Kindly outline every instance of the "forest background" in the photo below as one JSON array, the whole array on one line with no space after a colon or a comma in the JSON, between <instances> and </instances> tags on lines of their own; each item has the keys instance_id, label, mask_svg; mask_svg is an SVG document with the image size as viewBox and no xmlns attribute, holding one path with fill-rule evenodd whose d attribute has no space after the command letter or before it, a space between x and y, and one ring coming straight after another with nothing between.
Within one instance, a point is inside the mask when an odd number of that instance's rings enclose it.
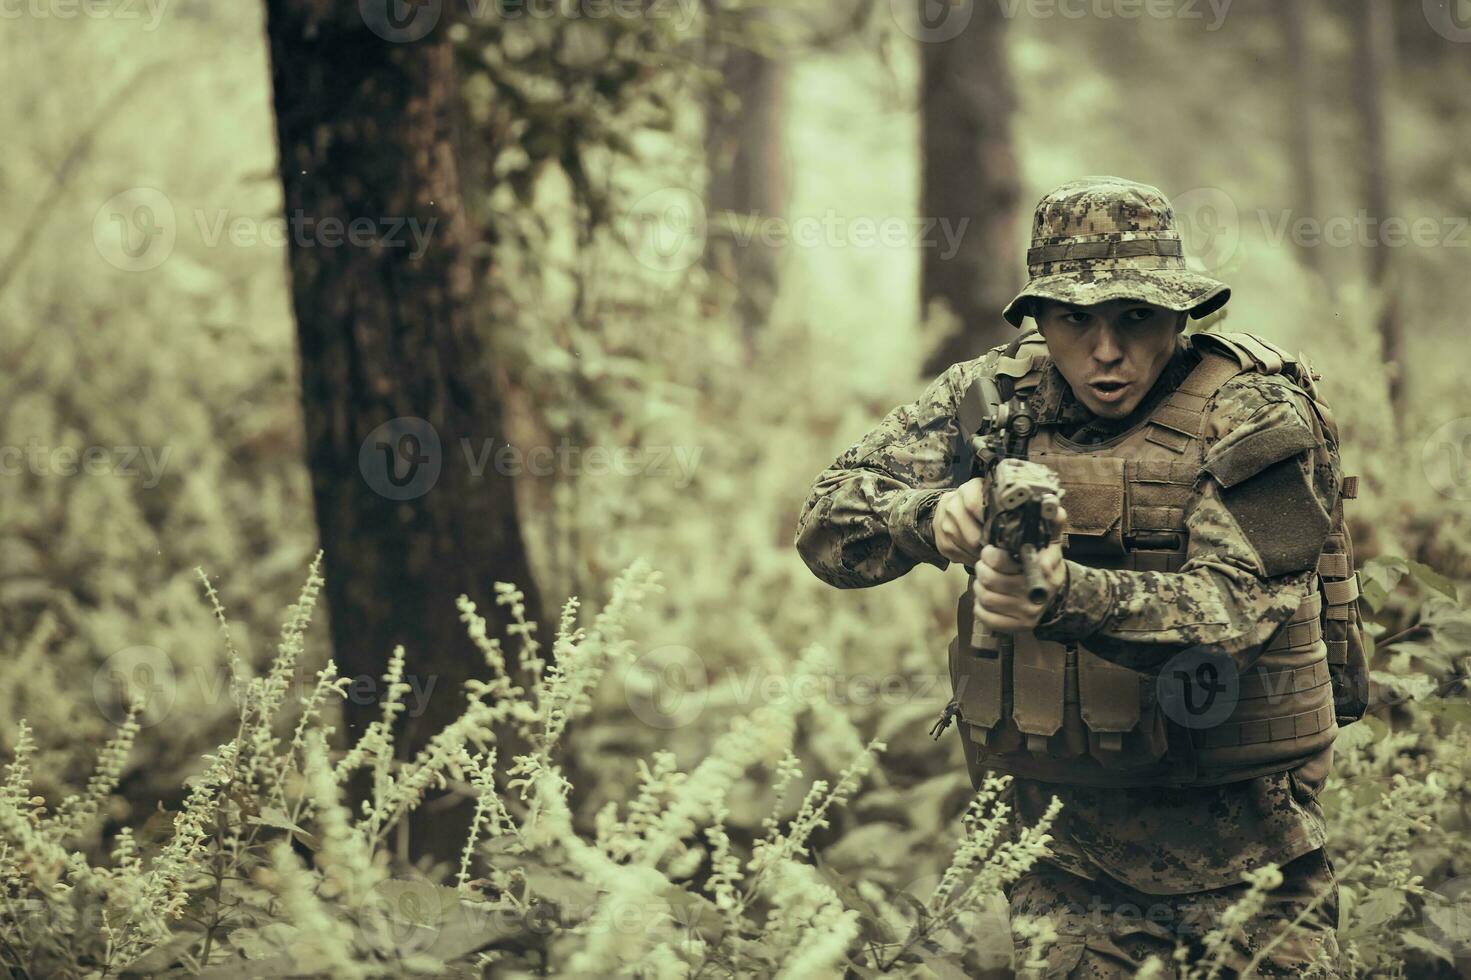
<instances>
[{"instance_id":1,"label":"forest background","mask_svg":"<svg viewBox=\"0 0 1471 980\"><path fill-rule=\"evenodd\" d=\"M1345 733L1324 801L1345 894L1340 936L1351 975L1465 975L1470 954L1466 665L1471 629L1460 595L1471 575L1471 407L1462 342L1471 236L1471 13L1461 1L926 0L376 3L20 0L0 7L12 150L0 157L0 362L6 366L0 425L0 883L0 963L14 975L833 974L1009 975L1016 969L996 888L1030 859L1036 841L996 841L994 792L972 790L956 740L927 734L949 695L943 651L962 572L923 569L876 590L836 591L813 578L791 544L812 477L946 365L1010 339L998 310L1019 283L1033 201L1079 174L1114 174L1156 185L1175 201L1193 266L1233 285L1230 309L1196 328L1255 331L1312 360L1361 491L1350 504L1380 703ZM433 460L426 481L383 444Z\"/></svg>"}]
</instances>

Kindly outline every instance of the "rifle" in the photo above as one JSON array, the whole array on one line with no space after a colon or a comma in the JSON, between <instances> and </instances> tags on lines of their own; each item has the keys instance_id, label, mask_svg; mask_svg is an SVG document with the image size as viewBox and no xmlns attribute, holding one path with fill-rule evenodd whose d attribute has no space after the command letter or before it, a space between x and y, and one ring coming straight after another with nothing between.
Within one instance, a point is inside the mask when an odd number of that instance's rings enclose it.
<instances>
[{"instance_id":1,"label":"rifle","mask_svg":"<svg viewBox=\"0 0 1471 980\"><path fill-rule=\"evenodd\" d=\"M1035 430L1035 421L1020 398L1013 394L1004 401L994 380L984 376L973 385L960 409L961 418L980 416L975 433L968 439L972 450L970 477L981 477L986 482L982 540L1007 552L1023 568L1030 602L1044 601L1048 592L1037 554L1057 536L1059 503L1064 492L1055 473L1048 466L1025 459L1027 442ZM990 635L979 624L976 629L988 640ZM974 576L974 566L966 565L967 572Z\"/></svg>"},{"instance_id":2,"label":"rifle","mask_svg":"<svg viewBox=\"0 0 1471 980\"><path fill-rule=\"evenodd\" d=\"M1026 459L1026 445L1036 426L1025 405L1008 386L1008 397L1004 400L994 379L982 376L964 395L957 413L963 436L969 431L968 445L972 451L967 466L956 465L956 485L979 476L984 480L983 542L1004 549L1023 569L1030 602L1043 602L1048 592L1037 554L1057 536L1059 503L1064 493L1055 472L1046 466ZM1000 642L982 623L972 623L970 647L1000 654ZM930 732L937 740L959 711L958 697L951 699ZM974 565L963 566L973 578Z\"/></svg>"}]
</instances>

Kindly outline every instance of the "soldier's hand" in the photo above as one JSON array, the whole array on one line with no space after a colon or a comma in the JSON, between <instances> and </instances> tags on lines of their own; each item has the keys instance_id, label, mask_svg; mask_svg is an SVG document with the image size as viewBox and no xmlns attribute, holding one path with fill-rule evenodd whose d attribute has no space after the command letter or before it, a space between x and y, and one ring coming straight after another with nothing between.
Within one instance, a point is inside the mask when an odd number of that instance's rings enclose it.
<instances>
[{"instance_id":1,"label":"soldier's hand","mask_svg":"<svg viewBox=\"0 0 1471 980\"><path fill-rule=\"evenodd\" d=\"M1000 548L990 545L984 547L977 565L974 587L975 604L974 613L976 620L995 632L1016 633L1035 627L1052 600L1066 585L1068 572L1059 541L1055 541L1037 554L1048 593L1039 604L1027 601L1027 587L1022 567ZM1066 512L1059 507L1059 525L1066 527Z\"/></svg>"},{"instance_id":2,"label":"soldier's hand","mask_svg":"<svg viewBox=\"0 0 1471 980\"><path fill-rule=\"evenodd\" d=\"M937 550L948 560L974 566L979 558L982 545L982 519L985 498L984 479L977 477L942 495L936 504L933 516L933 530Z\"/></svg>"}]
</instances>

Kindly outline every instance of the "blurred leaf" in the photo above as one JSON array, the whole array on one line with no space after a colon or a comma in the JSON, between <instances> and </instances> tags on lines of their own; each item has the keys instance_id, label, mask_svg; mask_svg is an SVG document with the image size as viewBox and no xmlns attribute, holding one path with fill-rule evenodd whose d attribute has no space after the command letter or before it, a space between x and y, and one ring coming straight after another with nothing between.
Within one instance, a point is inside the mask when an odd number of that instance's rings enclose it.
<instances>
[{"instance_id":1,"label":"blurred leaf","mask_svg":"<svg viewBox=\"0 0 1471 980\"><path fill-rule=\"evenodd\" d=\"M1359 921L1367 925L1382 925L1397 917L1406 907L1407 899L1403 889L1396 887L1381 887L1371 891L1363 899L1358 909Z\"/></svg>"},{"instance_id":2,"label":"blurred leaf","mask_svg":"<svg viewBox=\"0 0 1471 980\"><path fill-rule=\"evenodd\" d=\"M1455 957L1450 951L1434 941L1413 931L1406 931L1401 935L1401 939L1407 947L1427 953L1451 965L1455 965Z\"/></svg>"},{"instance_id":3,"label":"blurred leaf","mask_svg":"<svg viewBox=\"0 0 1471 980\"><path fill-rule=\"evenodd\" d=\"M1387 601L1389 595L1408 572L1407 560L1399 556L1377 556L1364 563L1358 572L1360 580L1361 592L1373 611L1378 612Z\"/></svg>"},{"instance_id":4,"label":"blurred leaf","mask_svg":"<svg viewBox=\"0 0 1471 980\"><path fill-rule=\"evenodd\" d=\"M521 870L534 893L540 897L575 909L587 909L598 896L599 890L596 886L534 860L528 860L521 864Z\"/></svg>"},{"instance_id":5,"label":"blurred leaf","mask_svg":"<svg viewBox=\"0 0 1471 980\"><path fill-rule=\"evenodd\" d=\"M287 948L291 937L296 933L295 928L284 923L272 922L260 928L240 928L229 933L228 938L229 945L240 952L247 960L261 960L269 957L283 954Z\"/></svg>"},{"instance_id":6,"label":"blurred leaf","mask_svg":"<svg viewBox=\"0 0 1471 980\"><path fill-rule=\"evenodd\" d=\"M1411 575L1415 580L1457 602L1460 601L1458 590L1454 583L1449 579L1429 566L1415 561L1407 561L1406 564Z\"/></svg>"},{"instance_id":7,"label":"blurred leaf","mask_svg":"<svg viewBox=\"0 0 1471 980\"><path fill-rule=\"evenodd\" d=\"M820 853L813 852L813 864L819 874L834 891L846 907L859 913L864 927L865 935L879 942L893 942L893 935L885 923L881 911L861 896L855 887L822 858Z\"/></svg>"},{"instance_id":8,"label":"blurred leaf","mask_svg":"<svg viewBox=\"0 0 1471 980\"><path fill-rule=\"evenodd\" d=\"M1385 671L1371 670L1371 679L1393 693L1393 700L1397 703L1405 701L1421 701L1427 699L1437 691L1439 685L1435 679L1422 673L1392 673Z\"/></svg>"},{"instance_id":9,"label":"blurred leaf","mask_svg":"<svg viewBox=\"0 0 1471 980\"><path fill-rule=\"evenodd\" d=\"M952 954L927 949L922 946L918 950L921 958L934 975L944 980L968 980L969 974Z\"/></svg>"}]
</instances>

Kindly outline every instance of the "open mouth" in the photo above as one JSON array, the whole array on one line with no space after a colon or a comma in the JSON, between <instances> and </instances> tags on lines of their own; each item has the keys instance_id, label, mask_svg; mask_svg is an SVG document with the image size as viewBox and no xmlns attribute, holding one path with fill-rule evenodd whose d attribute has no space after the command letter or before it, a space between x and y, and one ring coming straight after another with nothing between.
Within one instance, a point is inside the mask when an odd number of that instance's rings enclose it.
<instances>
[{"instance_id":1,"label":"open mouth","mask_svg":"<svg viewBox=\"0 0 1471 980\"><path fill-rule=\"evenodd\" d=\"M1105 402L1115 402L1120 400L1128 387L1128 383L1116 381L1091 382L1090 387L1099 400Z\"/></svg>"}]
</instances>

